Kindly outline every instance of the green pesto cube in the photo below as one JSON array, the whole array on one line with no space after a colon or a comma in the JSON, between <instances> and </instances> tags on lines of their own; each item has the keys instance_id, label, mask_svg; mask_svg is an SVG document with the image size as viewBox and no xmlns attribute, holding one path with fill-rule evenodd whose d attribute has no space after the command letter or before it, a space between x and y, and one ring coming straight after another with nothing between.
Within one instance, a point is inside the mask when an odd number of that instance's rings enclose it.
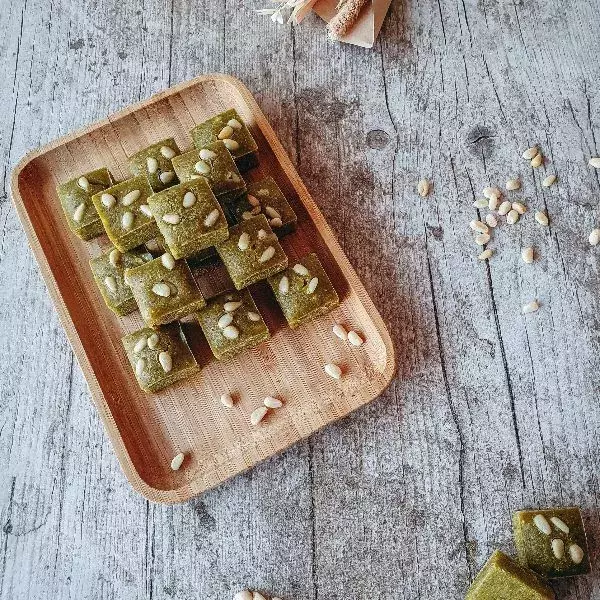
<instances>
[{"instance_id":1,"label":"green pesto cube","mask_svg":"<svg viewBox=\"0 0 600 600\"><path fill-rule=\"evenodd\" d=\"M231 156L222 141L218 141L203 148L187 152L174 158L173 165L177 175L182 183L193 179L206 178L214 194L221 204L228 203L244 192L246 188L245 184Z\"/></svg>"},{"instance_id":2,"label":"green pesto cube","mask_svg":"<svg viewBox=\"0 0 600 600\"><path fill-rule=\"evenodd\" d=\"M58 196L70 228L77 236L84 240L89 240L104 233L104 226L92 201L93 195L113 185L114 181L109 171L104 167L77 177L57 187Z\"/></svg>"},{"instance_id":3,"label":"green pesto cube","mask_svg":"<svg viewBox=\"0 0 600 600\"><path fill-rule=\"evenodd\" d=\"M499 551L495 551L474 580L467 593L465 600L554 600L555 596L551 588L537 578L534 573L522 567L508 556Z\"/></svg>"},{"instance_id":4,"label":"green pesto cube","mask_svg":"<svg viewBox=\"0 0 600 600\"><path fill-rule=\"evenodd\" d=\"M147 203L148 197L152 194L152 190L146 178L141 175L115 185L93 196L92 200L103 223L108 237L117 249L124 252L141 245L154 238L158 233L158 228Z\"/></svg>"},{"instance_id":5,"label":"green pesto cube","mask_svg":"<svg viewBox=\"0 0 600 600\"><path fill-rule=\"evenodd\" d=\"M260 215L230 228L230 235L227 240L217 245L216 249L237 290L242 289L282 270L287 266L288 260L286 255L269 225L264 215Z\"/></svg>"},{"instance_id":6,"label":"green pesto cube","mask_svg":"<svg viewBox=\"0 0 600 600\"><path fill-rule=\"evenodd\" d=\"M148 200L151 211L155 218L161 233L170 252L174 258L179 259L193 255L226 239L229 235L227 222L222 209L211 190L206 180L202 178L185 182L153 195Z\"/></svg>"},{"instance_id":7,"label":"green pesto cube","mask_svg":"<svg viewBox=\"0 0 600 600\"><path fill-rule=\"evenodd\" d=\"M296 215L279 187L271 176L257 182L248 185L248 192L239 197L234 203L233 210L237 222L249 219L259 214L265 214L273 231L280 237L295 230L297 221Z\"/></svg>"},{"instance_id":8,"label":"green pesto cube","mask_svg":"<svg viewBox=\"0 0 600 600\"><path fill-rule=\"evenodd\" d=\"M153 259L149 252L134 250L122 253L114 247L113 249L89 261L93 276L104 300L109 309L119 316L123 316L137 309L137 305L130 287L125 283L124 276L125 269L137 267Z\"/></svg>"},{"instance_id":9,"label":"green pesto cube","mask_svg":"<svg viewBox=\"0 0 600 600\"><path fill-rule=\"evenodd\" d=\"M196 314L200 325L214 355L218 359L224 359L232 357L245 349L252 348L270 337L269 331L256 306L250 294L246 289L240 292L227 292L210 300L205 309Z\"/></svg>"},{"instance_id":10,"label":"green pesto cube","mask_svg":"<svg viewBox=\"0 0 600 600\"><path fill-rule=\"evenodd\" d=\"M187 343L179 323L173 323L155 329L148 328L141 329L122 338L123 345L136 378L142 390L149 392L155 392L200 371L198 365Z\"/></svg>"},{"instance_id":11,"label":"green pesto cube","mask_svg":"<svg viewBox=\"0 0 600 600\"><path fill-rule=\"evenodd\" d=\"M146 147L129 158L129 169L134 176L143 176L147 178L150 185L155 193L178 183L178 180L173 168L172 160L175 156L180 154L179 149L173 138L168 138Z\"/></svg>"},{"instance_id":12,"label":"green pesto cube","mask_svg":"<svg viewBox=\"0 0 600 600\"><path fill-rule=\"evenodd\" d=\"M196 126L190 133L197 148L203 148L218 140L222 140L226 147L232 155L240 171L244 172L258 165L257 153L258 147L247 127L235 109L229 109Z\"/></svg>"},{"instance_id":13,"label":"green pesto cube","mask_svg":"<svg viewBox=\"0 0 600 600\"><path fill-rule=\"evenodd\" d=\"M175 321L200 310L205 306L205 301L194 279L187 263L183 260L176 261L168 252L160 257L135 268L125 270L125 281L131 288L135 299L139 307L141 315L147 325L153 327Z\"/></svg>"},{"instance_id":14,"label":"green pesto cube","mask_svg":"<svg viewBox=\"0 0 600 600\"><path fill-rule=\"evenodd\" d=\"M545 577L552 578L565 577L589 573L591 569L585 531L580 511L577 507L565 507L540 510L523 510L513 513L513 532L519 560L523 565Z\"/></svg>"},{"instance_id":15,"label":"green pesto cube","mask_svg":"<svg viewBox=\"0 0 600 600\"><path fill-rule=\"evenodd\" d=\"M269 278L269 283L282 310L291 328L295 328L302 324L328 312L339 305L339 299L337 293L322 266L316 254L312 253L307 255L292 267Z\"/></svg>"}]
</instances>

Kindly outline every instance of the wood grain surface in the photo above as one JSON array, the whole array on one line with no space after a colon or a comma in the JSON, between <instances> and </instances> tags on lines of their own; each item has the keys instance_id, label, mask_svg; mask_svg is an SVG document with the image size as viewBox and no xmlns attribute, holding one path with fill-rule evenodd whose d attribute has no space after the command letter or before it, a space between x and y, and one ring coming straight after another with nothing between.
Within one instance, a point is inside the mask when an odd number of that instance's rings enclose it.
<instances>
[{"instance_id":1,"label":"wood grain surface","mask_svg":"<svg viewBox=\"0 0 600 600\"><path fill-rule=\"evenodd\" d=\"M599 224L600 180L586 160L600 154L600 18L595 0L496 2L492 0L395 0L373 51L328 42L322 21L311 16L295 29L278 28L252 10L265 2L190 0L96 0L0 0L0 156L0 365L0 599L227 599L243 584L292 600L323 599L459 600L493 547L512 552L510 511L526 506L577 504L583 508L596 573L600 548L598 473L600 461L600 315L599 254L586 243L590 230ZM379 400L247 473L183 506L151 505L132 490L121 473L8 197L8 172L27 151L183 80L216 70L240 77L255 95L389 327L394 340L399 368L394 384ZM528 205L548 208L552 226L541 230L530 217L494 232L495 257L487 264L478 262L468 223L477 214L471 203L487 183L502 183L511 175L521 175ZM554 584L559 599L600 600L599 574ZM535 172L519 156L531 144L540 143L549 161ZM532 266L520 262L519 247L534 244L539 258ZM421 200L414 188L423 175L435 182L431 196ZM537 296L541 311L523 318L519 307ZM540 179L556 170L558 184L542 191Z\"/></svg>"}]
</instances>

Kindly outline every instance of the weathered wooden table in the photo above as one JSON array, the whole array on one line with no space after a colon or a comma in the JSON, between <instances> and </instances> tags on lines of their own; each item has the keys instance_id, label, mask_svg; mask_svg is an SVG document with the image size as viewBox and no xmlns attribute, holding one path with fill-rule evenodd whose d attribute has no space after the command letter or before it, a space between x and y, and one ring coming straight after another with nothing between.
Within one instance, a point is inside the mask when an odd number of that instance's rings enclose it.
<instances>
[{"instance_id":1,"label":"weathered wooden table","mask_svg":"<svg viewBox=\"0 0 600 600\"><path fill-rule=\"evenodd\" d=\"M297 29L278 28L251 10L262 5L251 0L99 1L0 0L0 156L0 599L227 599L244 584L290 599L460 599L477 570L496 546L512 552L510 511L528 505L578 504L583 507L596 569L599 555L600 383L599 250L586 242L591 229L599 224L600 175L586 164L600 153L600 18L595 0L497 2L490 0L395 1L374 50L328 43L321 21L311 17ZM46 293L9 199L8 179L11 168L26 151L178 82L212 70L238 75L256 95L392 331L399 363L397 378L385 395L354 415L189 504L171 507L150 504L129 489L89 400L87 389ZM487 183L502 184L511 175L521 176L527 205L549 210L551 227L538 227L529 211L516 226L501 225L493 235L495 254L489 263L479 262L467 223L477 215L472 203ZM600 578L594 575L555 585L560 599L600 599ZM520 153L539 142L549 163L533 171ZM434 181L433 194L422 200L414 190L422 175ZM535 246L538 260L526 266L519 257L521 246ZM535 297L541 301L540 312L523 317L520 306ZM540 180L553 171L560 177L556 186L543 190Z\"/></svg>"}]
</instances>

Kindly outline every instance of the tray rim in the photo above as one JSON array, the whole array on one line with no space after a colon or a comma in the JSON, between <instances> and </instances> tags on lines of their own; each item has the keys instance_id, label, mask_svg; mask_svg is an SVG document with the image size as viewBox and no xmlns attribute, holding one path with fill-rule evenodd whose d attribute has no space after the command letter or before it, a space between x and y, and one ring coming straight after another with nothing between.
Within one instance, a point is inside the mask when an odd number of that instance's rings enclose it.
<instances>
[{"instance_id":1,"label":"tray rim","mask_svg":"<svg viewBox=\"0 0 600 600\"><path fill-rule=\"evenodd\" d=\"M123 439L99 384L65 302L59 290L20 192L19 179L22 172L35 160L63 145L88 134L101 127L110 126L112 122L203 82L219 80L234 86L249 107L258 126L296 190L302 203L314 225L346 278L350 287L368 312L383 342L386 352L386 365L378 378L382 382L378 393L355 408L349 414L378 397L390 385L396 370L395 353L391 337L382 318L340 245L335 235L319 209L273 129L249 89L238 78L222 73L207 73L177 84L52 141L27 153L12 170L10 180L10 189L12 201L62 326L90 391L91 396L125 477L136 491L150 501L167 504L186 502L212 488L208 487L198 491L192 490L191 481L178 488L164 490L153 487L143 480L132 462ZM320 430L320 428L300 438L270 456L279 454L295 444Z\"/></svg>"}]
</instances>

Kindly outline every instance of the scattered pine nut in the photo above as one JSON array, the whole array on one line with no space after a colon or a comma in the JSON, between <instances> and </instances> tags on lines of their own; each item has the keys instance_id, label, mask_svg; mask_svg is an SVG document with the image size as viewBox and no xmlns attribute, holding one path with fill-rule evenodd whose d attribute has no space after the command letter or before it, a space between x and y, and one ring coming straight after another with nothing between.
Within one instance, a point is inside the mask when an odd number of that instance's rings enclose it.
<instances>
[{"instance_id":1,"label":"scattered pine nut","mask_svg":"<svg viewBox=\"0 0 600 600\"><path fill-rule=\"evenodd\" d=\"M543 155L539 152L531 161L531 167L536 168L542 165L543 161Z\"/></svg>"},{"instance_id":2,"label":"scattered pine nut","mask_svg":"<svg viewBox=\"0 0 600 600\"><path fill-rule=\"evenodd\" d=\"M600 229L596 228L594 229L593 229L589 236L589 243L593 246L597 246L600 241Z\"/></svg>"},{"instance_id":3,"label":"scattered pine nut","mask_svg":"<svg viewBox=\"0 0 600 600\"><path fill-rule=\"evenodd\" d=\"M348 334L348 340L352 345L357 347L363 345L364 341L360 335L357 332L353 331L349 331Z\"/></svg>"},{"instance_id":4,"label":"scattered pine nut","mask_svg":"<svg viewBox=\"0 0 600 600\"><path fill-rule=\"evenodd\" d=\"M256 425L261 422L266 415L269 409L265 406L260 406L253 411L250 416L250 421L251 425Z\"/></svg>"},{"instance_id":5,"label":"scattered pine nut","mask_svg":"<svg viewBox=\"0 0 600 600\"><path fill-rule=\"evenodd\" d=\"M495 211L497 208L499 201L499 197L496 195L491 195L488 202L488 209L491 211Z\"/></svg>"},{"instance_id":6,"label":"scattered pine nut","mask_svg":"<svg viewBox=\"0 0 600 600\"><path fill-rule=\"evenodd\" d=\"M520 216L518 211L514 209L511 209L507 215L507 223L511 225L516 224L518 221Z\"/></svg>"},{"instance_id":7,"label":"scattered pine nut","mask_svg":"<svg viewBox=\"0 0 600 600\"><path fill-rule=\"evenodd\" d=\"M537 146L533 146L525 151L522 155L523 159L529 160L533 159L538 153L539 152Z\"/></svg>"},{"instance_id":8,"label":"scattered pine nut","mask_svg":"<svg viewBox=\"0 0 600 600\"><path fill-rule=\"evenodd\" d=\"M488 203L489 203L488 199L482 198L484 199L478 199L474 201L473 206L476 208L480 209L488 207Z\"/></svg>"},{"instance_id":9,"label":"scattered pine nut","mask_svg":"<svg viewBox=\"0 0 600 600\"><path fill-rule=\"evenodd\" d=\"M600 169L600 157L594 157L589 159L589 165L597 169Z\"/></svg>"},{"instance_id":10,"label":"scattered pine nut","mask_svg":"<svg viewBox=\"0 0 600 600\"><path fill-rule=\"evenodd\" d=\"M430 182L426 179L421 179L418 184L417 189L418 192L421 197L425 197L429 194L430 188Z\"/></svg>"},{"instance_id":11,"label":"scattered pine nut","mask_svg":"<svg viewBox=\"0 0 600 600\"><path fill-rule=\"evenodd\" d=\"M543 211L536 211L535 215L535 219L540 225L544 226L548 226L549 222L549 220L547 214Z\"/></svg>"},{"instance_id":12,"label":"scattered pine nut","mask_svg":"<svg viewBox=\"0 0 600 600\"><path fill-rule=\"evenodd\" d=\"M483 193L483 194L486 198L491 199L492 196L496 196L498 199L502 194L500 189L496 187L489 186L484 188Z\"/></svg>"},{"instance_id":13,"label":"scattered pine nut","mask_svg":"<svg viewBox=\"0 0 600 600\"><path fill-rule=\"evenodd\" d=\"M583 561L584 553L580 546L576 544L571 544L569 547L569 552L571 559L575 564L579 564Z\"/></svg>"},{"instance_id":14,"label":"scattered pine nut","mask_svg":"<svg viewBox=\"0 0 600 600\"><path fill-rule=\"evenodd\" d=\"M545 187L549 187L553 185L556 181L557 180L557 176L553 174L546 177L542 182L542 186Z\"/></svg>"},{"instance_id":15,"label":"scattered pine nut","mask_svg":"<svg viewBox=\"0 0 600 600\"><path fill-rule=\"evenodd\" d=\"M171 469L174 471L178 471L181 466L185 458L185 454L183 453L179 453L172 459L171 464Z\"/></svg>"},{"instance_id":16,"label":"scattered pine nut","mask_svg":"<svg viewBox=\"0 0 600 600\"><path fill-rule=\"evenodd\" d=\"M511 202L507 200L503 201L498 210L498 215L502 216L506 215L511 209Z\"/></svg>"},{"instance_id":17,"label":"scattered pine nut","mask_svg":"<svg viewBox=\"0 0 600 600\"><path fill-rule=\"evenodd\" d=\"M519 202L513 202L511 206L513 210L515 210L520 214L518 215L523 215L527 210L526 206Z\"/></svg>"},{"instance_id":18,"label":"scattered pine nut","mask_svg":"<svg viewBox=\"0 0 600 600\"><path fill-rule=\"evenodd\" d=\"M482 252L478 255L478 259L482 261L485 260L489 259L492 255L493 254L493 250L488 248Z\"/></svg>"},{"instance_id":19,"label":"scattered pine nut","mask_svg":"<svg viewBox=\"0 0 600 600\"><path fill-rule=\"evenodd\" d=\"M332 329L332 330L335 335L340 339L344 341L348 340L348 334L345 329L342 325L335 323Z\"/></svg>"},{"instance_id":20,"label":"scattered pine nut","mask_svg":"<svg viewBox=\"0 0 600 600\"><path fill-rule=\"evenodd\" d=\"M487 233L479 233L475 238L475 243L478 245L482 246L489 242L491 236Z\"/></svg>"},{"instance_id":21,"label":"scattered pine nut","mask_svg":"<svg viewBox=\"0 0 600 600\"><path fill-rule=\"evenodd\" d=\"M478 220L472 220L469 225L471 229L480 233L487 233L488 229L487 225L482 222Z\"/></svg>"},{"instance_id":22,"label":"scattered pine nut","mask_svg":"<svg viewBox=\"0 0 600 600\"><path fill-rule=\"evenodd\" d=\"M522 259L526 264L530 264L533 263L534 259L534 252L532 247L526 247L521 250L521 255Z\"/></svg>"},{"instance_id":23,"label":"scattered pine nut","mask_svg":"<svg viewBox=\"0 0 600 600\"><path fill-rule=\"evenodd\" d=\"M276 409L282 407L283 403L280 399L269 396L267 396L263 401L264 406L268 408Z\"/></svg>"},{"instance_id":24,"label":"scattered pine nut","mask_svg":"<svg viewBox=\"0 0 600 600\"><path fill-rule=\"evenodd\" d=\"M506 183L506 189L510 191L519 189L521 186L521 182L517 179L508 179Z\"/></svg>"},{"instance_id":25,"label":"scattered pine nut","mask_svg":"<svg viewBox=\"0 0 600 600\"><path fill-rule=\"evenodd\" d=\"M234 595L233 600L253 600L252 596L252 592L246 589L245 589L238 592Z\"/></svg>"},{"instance_id":26,"label":"scattered pine nut","mask_svg":"<svg viewBox=\"0 0 600 600\"><path fill-rule=\"evenodd\" d=\"M493 228L497 226L497 220L496 216L490 213L486 215L485 219L486 223L488 226Z\"/></svg>"},{"instance_id":27,"label":"scattered pine nut","mask_svg":"<svg viewBox=\"0 0 600 600\"><path fill-rule=\"evenodd\" d=\"M324 371L331 377L337 380L341 379L342 374L341 370L339 366L332 363L329 363L324 365Z\"/></svg>"},{"instance_id":28,"label":"scattered pine nut","mask_svg":"<svg viewBox=\"0 0 600 600\"><path fill-rule=\"evenodd\" d=\"M223 405L224 406L228 408L232 408L234 404L233 397L229 394L223 394L220 396L220 400Z\"/></svg>"},{"instance_id":29,"label":"scattered pine nut","mask_svg":"<svg viewBox=\"0 0 600 600\"><path fill-rule=\"evenodd\" d=\"M529 314L535 312L539 309L539 304L537 300L533 300L522 307L522 310L523 314Z\"/></svg>"}]
</instances>

